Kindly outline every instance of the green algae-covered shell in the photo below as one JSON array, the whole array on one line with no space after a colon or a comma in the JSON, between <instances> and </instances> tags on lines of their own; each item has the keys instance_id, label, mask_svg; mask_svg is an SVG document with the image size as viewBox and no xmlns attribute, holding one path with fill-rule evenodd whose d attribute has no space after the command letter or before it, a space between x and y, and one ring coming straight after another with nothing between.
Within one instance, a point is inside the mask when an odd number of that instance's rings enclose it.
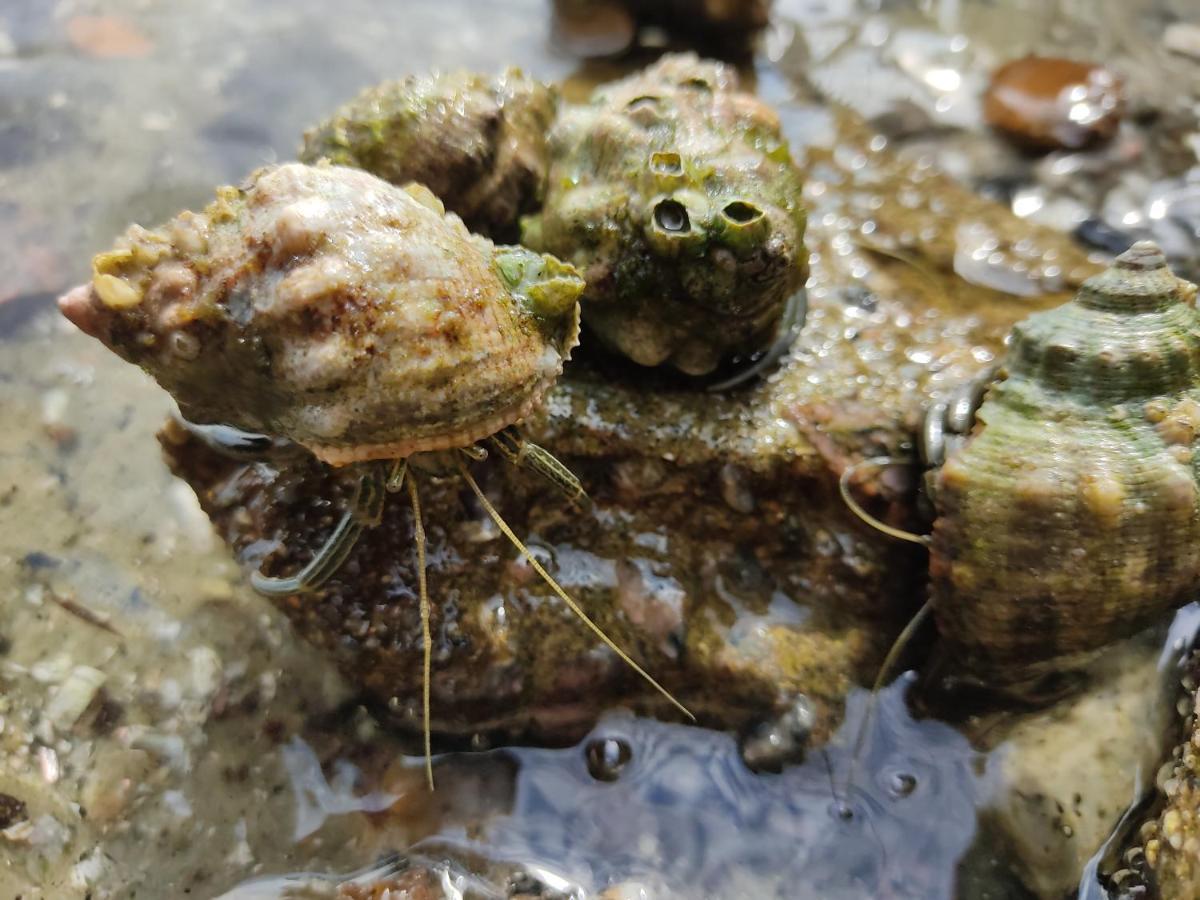
<instances>
[{"instance_id":1,"label":"green algae-covered shell","mask_svg":"<svg viewBox=\"0 0 1200 900\"><path fill-rule=\"evenodd\" d=\"M312 163L324 158L336 164L360 168L400 186L414 181L425 185L474 231L498 238L516 238L518 215L535 209L540 200L546 172L546 136L556 112L557 96L552 88L512 68L497 77L460 72L428 77L411 77L370 87L305 134L299 159Z\"/></svg>"},{"instance_id":2,"label":"green algae-covered shell","mask_svg":"<svg viewBox=\"0 0 1200 900\"><path fill-rule=\"evenodd\" d=\"M640 73L598 88L588 105L564 109L550 135L551 164L543 212L523 220L522 243L573 263L585 276L584 320L605 343L642 365L669 364L689 374L707 374L729 355L752 352L770 342L789 298L804 285L807 275L800 173L791 160L775 112L751 95L738 91L734 69L689 55L668 55Z\"/></svg>"},{"instance_id":3,"label":"green algae-covered shell","mask_svg":"<svg viewBox=\"0 0 1200 900\"><path fill-rule=\"evenodd\" d=\"M1196 597L1200 579L1200 518L1195 441L1200 425L1200 320L1186 284L1171 274L1155 245L1142 242L1120 257L1110 269L1086 282L1073 302L1032 316L1015 327L1000 381L992 386L978 412L976 430L964 447L946 462L935 479L936 518L931 549L932 599L940 633L968 668L995 680L1033 675L1080 658Z\"/></svg>"},{"instance_id":4,"label":"green algae-covered shell","mask_svg":"<svg viewBox=\"0 0 1200 900\"><path fill-rule=\"evenodd\" d=\"M195 422L218 422L293 439L333 465L465 446L523 418L553 383L578 336L578 303L583 283L571 267L519 247L500 247L473 235L421 185L400 189L357 169L295 163L258 170L242 188L223 188L203 214L185 212L157 231L133 227L112 251L95 257L93 280L61 298L63 314L125 358L141 366L173 395L184 415Z\"/></svg>"}]
</instances>

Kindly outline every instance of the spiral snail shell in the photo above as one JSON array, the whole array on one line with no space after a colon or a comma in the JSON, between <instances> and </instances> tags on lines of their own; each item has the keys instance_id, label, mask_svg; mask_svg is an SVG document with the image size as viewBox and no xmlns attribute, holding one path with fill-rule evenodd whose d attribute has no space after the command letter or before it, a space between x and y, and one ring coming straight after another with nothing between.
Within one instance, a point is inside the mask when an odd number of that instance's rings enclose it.
<instances>
[{"instance_id":1,"label":"spiral snail shell","mask_svg":"<svg viewBox=\"0 0 1200 900\"><path fill-rule=\"evenodd\" d=\"M1200 428L1200 315L1194 305L1195 287L1172 275L1156 245L1137 243L1104 272L1086 282L1075 299L1058 308L1030 316L1014 328L1005 362L979 405L972 434L932 476L936 513L930 547L931 601L941 637L955 657L984 680L1006 682L1062 668L1195 598L1200 580L1200 496L1195 441Z\"/></svg>"},{"instance_id":2,"label":"spiral snail shell","mask_svg":"<svg viewBox=\"0 0 1200 900\"><path fill-rule=\"evenodd\" d=\"M334 466L466 446L522 419L555 381L577 339L582 280L570 266L519 247L500 247L473 235L424 186L395 187L363 171L337 166L291 163L257 170L241 188L223 188L204 212L181 214L159 230L132 227L113 250L95 257L92 280L63 297L59 305L66 316L127 360L140 365L171 393L188 419L287 437Z\"/></svg>"}]
</instances>

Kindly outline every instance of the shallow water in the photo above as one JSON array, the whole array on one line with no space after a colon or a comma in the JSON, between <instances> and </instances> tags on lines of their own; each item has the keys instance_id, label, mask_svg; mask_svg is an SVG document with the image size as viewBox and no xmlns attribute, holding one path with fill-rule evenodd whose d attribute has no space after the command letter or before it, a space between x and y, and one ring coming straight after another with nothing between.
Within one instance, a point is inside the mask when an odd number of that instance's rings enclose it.
<instances>
[{"instance_id":1,"label":"shallow water","mask_svg":"<svg viewBox=\"0 0 1200 900\"><path fill-rule=\"evenodd\" d=\"M51 296L87 276L89 257L131 221L153 222L209 199L212 187L293 152L301 131L363 85L394 75L463 66L490 71L515 62L546 80L577 76L574 93L596 73L550 47L546 5L538 0L480 4L459 0L323 4L315 0L47 2L20 0L0 11L0 385L0 793L27 796L40 830L35 841L0 837L0 895L75 897L277 896L278 881L234 889L248 878L304 871L350 872L389 852L406 850L484 871L478 890L507 891L516 872L566 893L593 894L612 884L639 885L647 897L1024 897L1011 850L979 841L1006 790L1005 748L981 750L989 722L970 720L960 729L915 715L904 703L907 679L884 691L853 768L866 694L856 691L835 741L779 775L754 775L744 768L733 736L612 715L576 748L495 750L438 759L439 794L427 797L409 744L380 730L332 668L295 640L282 618L249 592L188 490L168 475L153 436L169 406L152 383L50 315ZM825 94L855 104L878 99L875 91L847 90L869 70L875 84L896 86L895 67L924 73L945 55L971 55L965 83L943 95L906 83L913 104L981 133L969 89L994 56L1042 43L1049 19L1059 41L1081 42L1103 32L1106 52L1142 53L1158 22L1187 4L1145 4L1152 16L1114 8L1112 23L1135 21L1124 44L1068 2L1055 15L1019 17L1029 32L999 31L991 4L864 4L787 0L754 70L765 94L786 102L801 71ZM967 140L911 144L974 185L997 167L987 143ZM1061 197L1034 181L1038 193L1009 198L1060 217L1102 207L1106 197ZM607 782L588 772L588 746L605 739L628 745L629 761ZM1127 716L1155 754L1162 743L1158 693ZM1097 790L1103 805L1124 807L1134 781L1153 777L1147 766ZM828 124L807 108L784 114L793 141ZM1067 740L1087 744L1098 719L1065 715ZM78 717L56 716L93 672L99 673ZM1007 290L1006 273L964 264L964 275ZM1158 159L1141 176L1156 183L1181 176ZM1027 164L1002 153L1002 170L1027 176ZM788 19L807 25L802 51ZM969 51L946 36L969 32ZM1045 4L1011 4L1027 13Z\"/></svg>"}]
</instances>

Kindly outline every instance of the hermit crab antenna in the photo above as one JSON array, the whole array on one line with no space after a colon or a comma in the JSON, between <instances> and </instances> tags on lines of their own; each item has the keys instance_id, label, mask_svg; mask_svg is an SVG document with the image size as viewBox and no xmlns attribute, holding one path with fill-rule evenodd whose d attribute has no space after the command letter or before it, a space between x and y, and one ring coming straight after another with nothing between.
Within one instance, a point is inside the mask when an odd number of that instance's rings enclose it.
<instances>
[{"instance_id":1,"label":"hermit crab antenna","mask_svg":"<svg viewBox=\"0 0 1200 900\"><path fill-rule=\"evenodd\" d=\"M413 533L417 556L417 571L419 590L419 605L423 645L423 730L426 779L430 790L434 790L431 745L431 665L432 647L426 566L426 537L423 525L419 494L415 478L410 474L406 482L413 513Z\"/></svg>"},{"instance_id":2,"label":"hermit crab antenna","mask_svg":"<svg viewBox=\"0 0 1200 900\"><path fill-rule=\"evenodd\" d=\"M528 561L537 573L579 619L600 638L603 643L673 705L694 722L696 717L679 701L653 678L612 640L583 610L550 575L515 534L486 497L460 458L456 460L459 471L485 510L501 531Z\"/></svg>"}]
</instances>

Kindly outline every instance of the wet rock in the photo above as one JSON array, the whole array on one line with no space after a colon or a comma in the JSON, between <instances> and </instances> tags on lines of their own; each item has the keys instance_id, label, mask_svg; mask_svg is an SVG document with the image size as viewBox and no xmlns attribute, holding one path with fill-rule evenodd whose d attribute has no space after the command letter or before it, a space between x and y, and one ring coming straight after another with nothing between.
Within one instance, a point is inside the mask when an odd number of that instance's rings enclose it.
<instances>
[{"instance_id":1,"label":"wet rock","mask_svg":"<svg viewBox=\"0 0 1200 900\"><path fill-rule=\"evenodd\" d=\"M68 19L65 26L68 39L75 49L85 55L102 59L142 58L152 52L155 45L129 20L119 16L76 15Z\"/></svg>"},{"instance_id":2,"label":"wet rock","mask_svg":"<svg viewBox=\"0 0 1200 900\"><path fill-rule=\"evenodd\" d=\"M1110 139L1116 132L1124 108L1123 87L1119 78L1103 66L1058 58L1029 56L1006 64L994 73L984 97L984 116L988 123L1022 145L1038 150L1079 150Z\"/></svg>"},{"instance_id":3,"label":"wet rock","mask_svg":"<svg viewBox=\"0 0 1200 900\"><path fill-rule=\"evenodd\" d=\"M757 724L742 740L740 750L742 758L749 769L758 772L780 772L787 765L804 762L812 733L813 715L807 699L801 696L779 718Z\"/></svg>"},{"instance_id":4,"label":"wet rock","mask_svg":"<svg viewBox=\"0 0 1200 900\"><path fill-rule=\"evenodd\" d=\"M1037 898L1058 898L1074 892L1090 859L1099 853L1141 791L1152 782L1173 714L1174 680L1158 667L1164 629L1156 628L1111 649L1104 658L1084 674L1084 683L1058 702L1046 708L1007 717L996 727L995 719L976 723L975 729L990 748L988 768L995 768L1001 788L981 814L981 832L973 854L993 858L999 845L1025 887Z\"/></svg>"},{"instance_id":5,"label":"wet rock","mask_svg":"<svg viewBox=\"0 0 1200 900\"><path fill-rule=\"evenodd\" d=\"M922 165L896 160L860 121L839 114L836 146L804 147L812 203L810 321L778 372L746 391L713 395L682 387L667 374L635 372L583 350L526 432L578 473L594 502L592 510L574 512L556 493L510 466L477 465L492 500L547 568L621 646L710 725L739 729L783 714L801 693L811 703L813 743L828 736L850 684L872 680L881 657L918 602L924 558L860 525L838 499L837 480L846 465L865 456L904 452L924 403L990 364L1010 325L1030 311L1066 300L1060 292L1094 270L1067 238L1031 227ZM456 477L434 477L421 484L429 538L434 637L433 726L443 739L512 738L564 741L580 738L603 708L620 702L658 713L657 698L559 602L490 524ZM366 533L344 567L318 596L279 603L299 634L329 655L398 725L415 730L420 720L421 651L410 513L402 502L389 502L381 526ZM349 485L333 471L307 460L284 464L229 459L171 426L161 436L171 468L190 484L217 529L246 565L277 575L293 572L321 544L347 501ZM955 271L954 220L965 217L987 226L994 236L986 252L1039 290L1018 297L963 280ZM912 511L909 490L882 483L865 486L865 502L903 522ZM866 290L871 303L849 301Z\"/></svg>"},{"instance_id":6,"label":"wet rock","mask_svg":"<svg viewBox=\"0 0 1200 900\"><path fill-rule=\"evenodd\" d=\"M554 45L577 57L586 58L597 58L616 55L630 48L636 40L637 23L631 10L624 3L589 0L556 0L551 34Z\"/></svg>"}]
</instances>

